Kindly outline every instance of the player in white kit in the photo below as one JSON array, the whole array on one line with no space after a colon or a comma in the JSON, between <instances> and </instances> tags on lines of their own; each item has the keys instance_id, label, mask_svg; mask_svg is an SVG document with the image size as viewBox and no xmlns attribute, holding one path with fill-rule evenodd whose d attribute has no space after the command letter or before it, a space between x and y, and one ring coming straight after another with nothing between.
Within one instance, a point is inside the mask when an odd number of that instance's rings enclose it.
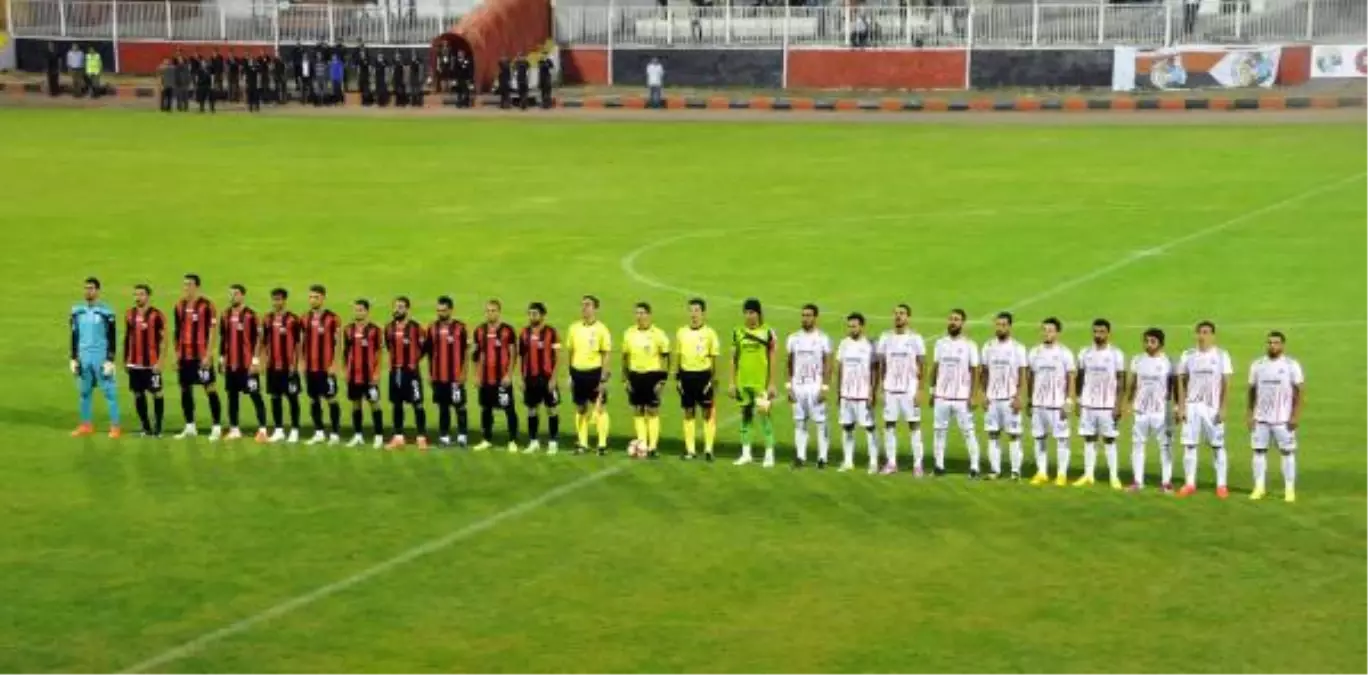
<instances>
[{"instance_id":1,"label":"player in white kit","mask_svg":"<svg viewBox=\"0 0 1368 675\"><path fill-rule=\"evenodd\" d=\"M819 311L815 305L807 304L801 310L801 329L788 337L786 345L788 364L788 397L793 406L796 457L793 466L800 469L806 462L808 439L808 421L814 425L817 436L818 468L825 468L828 460L829 440L827 431L826 394L831 373L831 342L829 337L817 327Z\"/></svg>"},{"instance_id":2,"label":"player in white kit","mask_svg":"<svg viewBox=\"0 0 1368 675\"><path fill-rule=\"evenodd\" d=\"M1081 350L1077 358L1077 368L1080 381L1078 431L1084 442L1084 472L1074 486L1089 486L1095 483L1096 445L1099 436L1104 443L1110 486L1117 491L1124 488L1119 476L1118 452L1116 444L1125 384L1125 360L1122 351L1110 343L1111 324L1105 319L1096 319L1092 324L1093 344Z\"/></svg>"},{"instance_id":3,"label":"player in white kit","mask_svg":"<svg viewBox=\"0 0 1368 675\"><path fill-rule=\"evenodd\" d=\"M843 462L840 471L848 471L854 469L854 456L856 447L855 426L863 426L866 432L869 456L869 474L877 473L879 452L872 413L875 396L874 346L864 334L865 318L859 313L853 313L847 316L848 335L839 344L836 355L839 398L839 422L842 428Z\"/></svg>"},{"instance_id":4,"label":"player in white kit","mask_svg":"<svg viewBox=\"0 0 1368 675\"><path fill-rule=\"evenodd\" d=\"M1234 372L1229 353L1215 345L1215 325L1209 321L1201 321L1196 328L1197 347L1183 352L1177 367L1178 393L1185 405L1178 410L1178 421L1182 423L1183 460L1185 484L1177 495L1184 498L1196 492L1198 457L1198 446L1204 438L1213 449L1218 498L1228 498L1227 478L1228 468L1225 444L1224 414L1230 375Z\"/></svg>"},{"instance_id":5,"label":"player in white kit","mask_svg":"<svg viewBox=\"0 0 1368 675\"><path fill-rule=\"evenodd\" d=\"M1076 373L1075 360L1070 350L1057 342L1063 325L1057 318L1051 317L1042 321L1042 342L1028 353L1031 425L1037 474L1031 480L1031 485L1043 485L1049 482L1047 436L1053 436L1056 441L1057 467L1055 483L1059 486L1066 486L1070 459L1068 410L1073 404L1072 393L1075 389Z\"/></svg>"},{"instance_id":6,"label":"player in white kit","mask_svg":"<svg viewBox=\"0 0 1368 675\"><path fill-rule=\"evenodd\" d=\"M1173 370L1172 363L1164 352L1165 333L1157 327L1144 331L1144 352L1131 360L1127 400L1133 419L1132 442L1132 460L1133 482L1130 489L1134 493L1143 489L1146 460L1146 445L1151 437L1159 444L1161 460L1161 487L1166 492L1172 492L1172 427L1170 414L1175 403Z\"/></svg>"},{"instance_id":7,"label":"player in white kit","mask_svg":"<svg viewBox=\"0 0 1368 675\"><path fill-rule=\"evenodd\" d=\"M1019 480L1023 461L1021 443L1021 411L1024 405L1027 359L1027 352L1024 346L1012 337L1013 316L1008 312L1000 312L995 319L995 337L984 343L981 356L983 388L986 398L983 426L988 438L989 478L994 480L1000 473L1000 435L1005 432L1009 438L1011 474L1012 480Z\"/></svg>"},{"instance_id":8,"label":"player in white kit","mask_svg":"<svg viewBox=\"0 0 1368 675\"><path fill-rule=\"evenodd\" d=\"M899 304L893 311L893 329L884 332L876 344L876 363L882 382L884 405L883 409L885 462L882 472L888 474L897 472L897 423L901 420L907 421L915 475L921 476L922 470L923 447L920 429L920 406L922 402L920 387L926 350L923 338L909 327L910 307L906 304Z\"/></svg>"},{"instance_id":9,"label":"player in white kit","mask_svg":"<svg viewBox=\"0 0 1368 675\"><path fill-rule=\"evenodd\" d=\"M1275 443L1281 453L1286 502L1295 502L1295 489L1297 432L1304 396L1304 376L1300 363L1284 353L1286 338L1281 332L1273 331L1268 334L1266 356L1255 361L1250 368L1247 410L1247 418L1252 434L1254 486L1250 498L1256 500L1265 497L1266 462L1270 439Z\"/></svg>"},{"instance_id":10,"label":"player in white kit","mask_svg":"<svg viewBox=\"0 0 1368 675\"><path fill-rule=\"evenodd\" d=\"M933 361L929 378L932 382L934 425L933 431L934 473L938 476L945 475L944 458L949 427L952 419L962 433L970 458L970 479L977 479L979 475L979 449L970 408L977 396L979 353L976 347L963 332L966 315L962 309L953 309L948 317L947 334L936 341L933 352Z\"/></svg>"}]
</instances>

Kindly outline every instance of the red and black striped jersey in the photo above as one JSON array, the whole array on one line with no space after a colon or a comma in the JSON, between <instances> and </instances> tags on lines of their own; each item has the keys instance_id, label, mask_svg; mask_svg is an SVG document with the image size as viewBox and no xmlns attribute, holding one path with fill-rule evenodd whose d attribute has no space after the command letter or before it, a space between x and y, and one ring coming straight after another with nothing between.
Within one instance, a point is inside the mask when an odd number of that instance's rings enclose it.
<instances>
[{"instance_id":1,"label":"red and black striped jersey","mask_svg":"<svg viewBox=\"0 0 1368 675\"><path fill-rule=\"evenodd\" d=\"M126 325L123 349L125 366L132 368L149 368L159 364L165 329L165 316L157 308L149 307L140 312L137 308L129 309L126 315Z\"/></svg>"},{"instance_id":2,"label":"red and black striped jersey","mask_svg":"<svg viewBox=\"0 0 1368 675\"><path fill-rule=\"evenodd\" d=\"M555 329L547 324L537 329L528 326L523 329L519 337L519 352L523 377L550 377L554 374L557 356L556 351L559 347L559 337Z\"/></svg>"},{"instance_id":3,"label":"red and black striped jersey","mask_svg":"<svg viewBox=\"0 0 1368 675\"><path fill-rule=\"evenodd\" d=\"M429 369L432 383L454 383L462 380L465 373L465 365L469 338L465 324L457 319L437 320L428 327L426 338L429 355Z\"/></svg>"},{"instance_id":4,"label":"red and black striped jersey","mask_svg":"<svg viewBox=\"0 0 1368 675\"><path fill-rule=\"evenodd\" d=\"M246 306L228 308L224 311L219 324L220 336L219 346L224 369L230 371L241 371L249 368L256 352L260 337L260 327L255 312Z\"/></svg>"},{"instance_id":5,"label":"red and black striped jersey","mask_svg":"<svg viewBox=\"0 0 1368 675\"><path fill-rule=\"evenodd\" d=\"M213 303L201 295L192 302L182 299L176 305L174 311L174 331L177 357L181 360L199 361L207 356L211 333L217 322L217 314Z\"/></svg>"},{"instance_id":6,"label":"red and black striped jersey","mask_svg":"<svg viewBox=\"0 0 1368 675\"><path fill-rule=\"evenodd\" d=\"M303 352L306 373L325 373L330 371L334 363L338 330L340 323L339 317L333 311L327 309L316 312L310 311L302 318Z\"/></svg>"},{"instance_id":7,"label":"red and black striped jersey","mask_svg":"<svg viewBox=\"0 0 1368 675\"><path fill-rule=\"evenodd\" d=\"M379 351L382 341L381 329L373 323L368 322L363 324L351 323L344 330L344 362L346 366L348 384L375 384L377 377L379 362Z\"/></svg>"},{"instance_id":8,"label":"red and black striped jersey","mask_svg":"<svg viewBox=\"0 0 1368 675\"><path fill-rule=\"evenodd\" d=\"M481 385L498 385L508 375L511 369L517 337L513 327L506 323L492 325L485 323L478 326L474 332L474 349L472 355L472 361L479 364L480 381Z\"/></svg>"},{"instance_id":9,"label":"red and black striped jersey","mask_svg":"<svg viewBox=\"0 0 1368 675\"><path fill-rule=\"evenodd\" d=\"M297 369L298 357L302 326L297 315L287 311L276 313L268 313L265 317L262 325L263 331L262 337L267 369L277 371L293 371Z\"/></svg>"},{"instance_id":10,"label":"red and black striped jersey","mask_svg":"<svg viewBox=\"0 0 1368 675\"><path fill-rule=\"evenodd\" d=\"M411 320L400 322L396 320L386 325L385 332L385 340L389 355L390 370L408 370L415 371L419 368L424 352L424 331L418 323Z\"/></svg>"}]
</instances>

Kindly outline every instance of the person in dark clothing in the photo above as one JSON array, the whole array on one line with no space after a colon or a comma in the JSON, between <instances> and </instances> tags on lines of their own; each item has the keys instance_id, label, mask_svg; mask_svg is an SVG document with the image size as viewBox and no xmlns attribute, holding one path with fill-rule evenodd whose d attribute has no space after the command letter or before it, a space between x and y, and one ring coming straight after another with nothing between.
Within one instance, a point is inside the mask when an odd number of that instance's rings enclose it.
<instances>
[{"instance_id":1,"label":"person in dark clothing","mask_svg":"<svg viewBox=\"0 0 1368 675\"><path fill-rule=\"evenodd\" d=\"M182 57L176 60L175 67L175 83L177 108L178 112L189 112L190 91L192 84L190 64L188 58Z\"/></svg>"},{"instance_id":2,"label":"person in dark clothing","mask_svg":"<svg viewBox=\"0 0 1368 675\"><path fill-rule=\"evenodd\" d=\"M224 84L224 80L226 64L221 50L216 50L209 60L209 66L213 82L212 86L215 96L225 96Z\"/></svg>"},{"instance_id":3,"label":"person in dark clothing","mask_svg":"<svg viewBox=\"0 0 1368 675\"><path fill-rule=\"evenodd\" d=\"M282 104L288 100L288 95L286 89L286 66L284 60L277 56L268 57L272 67L275 83L275 103Z\"/></svg>"},{"instance_id":4,"label":"person in dark clothing","mask_svg":"<svg viewBox=\"0 0 1368 675\"><path fill-rule=\"evenodd\" d=\"M349 91L360 91L360 71L362 63L368 61L368 51L363 42L358 42L357 48L351 53L348 63L347 74L347 87Z\"/></svg>"},{"instance_id":5,"label":"person in dark clothing","mask_svg":"<svg viewBox=\"0 0 1368 675\"><path fill-rule=\"evenodd\" d=\"M419 107L423 105L424 86L423 65L422 61L411 52L408 61L408 71L409 87L408 89L410 106Z\"/></svg>"},{"instance_id":6,"label":"person in dark clothing","mask_svg":"<svg viewBox=\"0 0 1368 675\"><path fill-rule=\"evenodd\" d=\"M212 76L212 67L200 67L194 73L195 99L198 105L200 113L205 113L206 103L210 113L216 112L215 93L212 88L213 81Z\"/></svg>"},{"instance_id":7,"label":"person in dark clothing","mask_svg":"<svg viewBox=\"0 0 1368 675\"><path fill-rule=\"evenodd\" d=\"M373 67L368 55L363 54L358 58L357 67L357 85L363 106L370 106L374 104L374 97L371 85L372 69Z\"/></svg>"},{"instance_id":8,"label":"person in dark clothing","mask_svg":"<svg viewBox=\"0 0 1368 675\"><path fill-rule=\"evenodd\" d=\"M538 72L539 104L544 109L549 109L553 106L552 91L552 73L554 68L554 64L548 53L542 56L538 63Z\"/></svg>"},{"instance_id":9,"label":"person in dark clothing","mask_svg":"<svg viewBox=\"0 0 1368 675\"><path fill-rule=\"evenodd\" d=\"M511 68L509 60L505 57L501 57L498 63L498 69L497 84L499 92L500 108L507 109L511 106Z\"/></svg>"},{"instance_id":10,"label":"person in dark clothing","mask_svg":"<svg viewBox=\"0 0 1368 675\"><path fill-rule=\"evenodd\" d=\"M473 73L473 64L463 51L458 51L454 63L456 87L457 106L461 108L470 108L472 103Z\"/></svg>"},{"instance_id":11,"label":"person in dark clothing","mask_svg":"<svg viewBox=\"0 0 1368 675\"><path fill-rule=\"evenodd\" d=\"M55 43L49 42L45 62L47 81L47 89L50 96L54 97L59 95L60 91L60 72L62 63L62 59L57 50Z\"/></svg>"},{"instance_id":12,"label":"person in dark clothing","mask_svg":"<svg viewBox=\"0 0 1368 675\"><path fill-rule=\"evenodd\" d=\"M158 78L160 85L160 110L168 113L172 111L175 94L175 63L170 59L163 59L158 68Z\"/></svg>"},{"instance_id":13,"label":"person in dark clothing","mask_svg":"<svg viewBox=\"0 0 1368 675\"><path fill-rule=\"evenodd\" d=\"M241 81L241 62L235 53L230 51L226 61L228 88L227 94L228 100L235 102L240 100L241 93L240 89Z\"/></svg>"},{"instance_id":14,"label":"person in dark clothing","mask_svg":"<svg viewBox=\"0 0 1368 675\"><path fill-rule=\"evenodd\" d=\"M451 83L455 80L455 61L450 49L449 44L443 43L438 55L436 73L434 79L434 90L439 93L451 87Z\"/></svg>"},{"instance_id":15,"label":"person in dark clothing","mask_svg":"<svg viewBox=\"0 0 1368 675\"><path fill-rule=\"evenodd\" d=\"M516 80L516 88L519 108L523 110L527 109L529 102L529 63L525 55L519 55L514 62L514 69Z\"/></svg>"},{"instance_id":16,"label":"person in dark clothing","mask_svg":"<svg viewBox=\"0 0 1368 675\"><path fill-rule=\"evenodd\" d=\"M374 71L375 83L375 93L376 105L383 107L388 106L390 101L389 92L389 76L390 68L386 61L384 54L382 53L377 55Z\"/></svg>"},{"instance_id":17,"label":"person in dark clothing","mask_svg":"<svg viewBox=\"0 0 1368 675\"><path fill-rule=\"evenodd\" d=\"M305 55L302 43L297 43L290 56L291 75L294 81L295 87L295 92L301 96L301 102L303 101L304 81L303 65Z\"/></svg>"},{"instance_id":18,"label":"person in dark clothing","mask_svg":"<svg viewBox=\"0 0 1368 675\"><path fill-rule=\"evenodd\" d=\"M400 107L407 106L409 102L407 87L407 60L405 56L401 54L396 56L392 69L391 76L395 105Z\"/></svg>"},{"instance_id":19,"label":"person in dark clothing","mask_svg":"<svg viewBox=\"0 0 1368 675\"><path fill-rule=\"evenodd\" d=\"M272 74L269 56L263 54L253 59L259 73L260 102L264 103L272 101L274 96L271 86L272 82Z\"/></svg>"},{"instance_id":20,"label":"person in dark clothing","mask_svg":"<svg viewBox=\"0 0 1368 675\"><path fill-rule=\"evenodd\" d=\"M318 106L330 103L331 75L331 70L328 58L322 49L315 52L312 71L314 76L313 86L315 97L314 105Z\"/></svg>"},{"instance_id":21,"label":"person in dark clothing","mask_svg":"<svg viewBox=\"0 0 1368 675\"><path fill-rule=\"evenodd\" d=\"M243 68L245 84L245 95L249 112L259 112L261 99L261 71L259 62L246 57L243 61Z\"/></svg>"}]
</instances>

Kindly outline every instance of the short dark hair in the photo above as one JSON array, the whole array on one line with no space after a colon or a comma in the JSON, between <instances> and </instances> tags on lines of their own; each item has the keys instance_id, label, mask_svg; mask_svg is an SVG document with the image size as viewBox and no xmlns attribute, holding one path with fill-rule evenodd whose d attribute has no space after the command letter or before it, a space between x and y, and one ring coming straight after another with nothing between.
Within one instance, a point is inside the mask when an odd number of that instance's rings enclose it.
<instances>
[{"instance_id":1,"label":"short dark hair","mask_svg":"<svg viewBox=\"0 0 1368 675\"><path fill-rule=\"evenodd\" d=\"M1161 347L1165 344L1165 334L1163 330L1156 327L1152 327L1146 330L1145 330L1143 334L1145 338L1155 338Z\"/></svg>"},{"instance_id":2,"label":"short dark hair","mask_svg":"<svg viewBox=\"0 0 1368 675\"><path fill-rule=\"evenodd\" d=\"M586 300L590 302L595 309L600 308L600 300L595 296L591 294L587 294L582 296L582 300Z\"/></svg>"},{"instance_id":3,"label":"short dark hair","mask_svg":"<svg viewBox=\"0 0 1368 675\"><path fill-rule=\"evenodd\" d=\"M288 298L288 291L282 287L273 288L270 294L272 298L277 298L284 299Z\"/></svg>"},{"instance_id":4,"label":"short dark hair","mask_svg":"<svg viewBox=\"0 0 1368 675\"><path fill-rule=\"evenodd\" d=\"M84 279L84 284L89 285L93 285L97 290L102 288L101 283L98 278L91 276Z\"/></svg>"},{"instance_id":5,"label":"short dark hair","mask_svg":"<svg viewBox=\"0 0 1368 675\"><path fill-rule=\"evenodd\" d=\"M1198 332L1204 327L1208 328L1212 334L1216 334L1216 326L1212 321L1208 320L1203 320L1198 322L1195 327Z\"/></svg>"},{"instance_id":6,"label":"short dark hair","mask_svg":"<svg viewBox=\"0 0 1368 675\"><path fill-rule=\"evenodd\" d=\"M395 302L402 302L406 308L411 306L411 302L408 296L401 295L395 298Z\"/></svg>"},{"instance_id":7,"label":"short dark hair","mask_svg":"<svg viewBox=\"0 0 1368 675\"><path fill-rule=\"evenodd\" d=\"M911 311L910 305L906 303L900 303L895 306L895 309L901 309L910 315Z\"/></svg>"},{"instance_id":8,"label":"short dark hair","mask_svg":"<svg viewBox=\"0 0 1368 675\"><path fill-rule=\"evenodd\" d=\"M455 305L451 297L444 295L438 297L437 302L438 306L441 307L451 308Z\"/></svg>"},{"instance_id":9,"label":"short dark hair","mask_svg":"<svg viewBox=\"0 0 1368 675\"><path fill-rule=\"evenodd\" d=\"M133 286L134 290L141 290L150 296L152 293L150 286L144 283L140 283Z\"/></svg>"},{"instance_id":10,"label":"short dark hair","mask_svg":"<svg viewBox=\"0 0 1368 675\"><path fill-rule=\"evenodd\" d=\"M951 315L956 315L963 320L967 319L967 314L964 309L959 308L955 308L951 310Z\"/></svg>"},{"instance_id":11,"label":"short dark hair","mask_svg":"<svg viewBox=\"0 0 1368 675\"><path fill-rule=\"evenodd\" d=\"M534 301L529 304L528 309L536 311L543 315L547 314L547 310L546 305L542 302L538 301Z\"/></svg>"},{"instance_id":12,"label":"short dark hair","mask_svg":"<svg viewBox=\"0 0 1368 675\"><path fill-rule=\"evenodd\" d=\"M760 301L756 298L748 298L743 302L742 311L752 311L758 314L762 314L762 306Z\"/></svg>"},{"instance_id":13,"label":"short dark hair","mask_svg":"<svg viewBox=\"0 0 1368 675\"><path fill-rule=\"evenodd\" d=\"M1102 327L1106 329L1110 332L1112 328L1111 323L1107 319L1103 318L1096 318L1092 323L1092 328Z\"/></svg>"},{"instance_id":14,"label":"short dark hair","mask_svg":"<svg viewBox=\"0 0 1368 675\"><path fill-rule=\"evenodd\" d=\"M366 299L363 298L355 300L354 305L362 307L368 310L370 309L370 302Z\"/></svg>"},{"instance_id":15,"label":"short dark hair","mask_svg":"<svg viewBox=\"0 0 1368 675\"><path fill-rule=\"evenodd\" d=\"M811 303L807 303L802 306L801 310L809 310L816 316L820 316L819 307L815 304Z\"/></svg>"},{"instance_id":16,"label":"short dark hair","mask_svg":"<svg viewBox=\"0 0 1368 675\"><path fill-rule=\"evenodd\" d=\"M1284 333L1278 330L1273 330L1268 333L1267 338L1276 338L1283 342L1286 342L1286 337Z\"/></svg>"},{"instance_id":17,"label":"short dark hair","mask_svg":"<svg viewBox=\"0 0 1368 675\"><path fill-rule=\"evenodd\" d=\"M246 288L241 284L235 284L230 285L230 290L235 290L244 295L246 295Z\"/></svg>"},{"instance_id":18,"label":"short dark hair","mask_svg":"<svg viewBox=\"0 0 1368 675\"><path fill-rule=\"evenodd\" d=\"M1057 331L1062 331L1062 322L1057 318L1052 316L1048 317L1042 321L1042 325L1051 325L1055 327Z\"/></svg>"},{"instance_id":19,"label":"short dark hair","mask_svg":"<svg viewBox=\"0 0 1368 675\"><path fill-rule=\"evenodd\" d=\"M849 321L853 320L858 322L862 327L865 323L865 318L863 314L859 312L853 312L847 315L846 320Z\"/></svg>"},{"instance_id":20,"label":"short dark hair","mask_svg":"<svg viewBox=\"0 0 1368 675\"><path fill-rule=\"evenodd\" d=\"M635 308L638 309L643 310L648 313L651 313L652 309L650 304L645 301L640 301L635 304Z\"/></svg>"},{"instance_id":21,"label":"short dark hair","mask_svg":"<svg viewBox=\"0 0 1368 675\"><path fill-rule=\"evenodd\" d=\"M492 298L487 301L486 305L493 305L497 309L502 309L502 304L500 300L496 298Z\"/></svg>"},{"instance_id":22,"label":"short dark hair","mask_svg":"<svg viewBox=\"0 0 1368 675\"><path fill-rule=\"evenodd\" d=\"M309 291L312 293L316 293L326 296L327 292L325 286L321 284L314 284L309 287Z\"/></svg>"},{"instance_id":23,"label":"short dark hair","mask_svg":"<svg viewBox=\"0 0 1368 675\"><path fill-rule=\"evenodd\" d=\"M707 303L703 298L699 297L694 297L689 300L688 303L689 306L697 306L700 310L707 311Z\"/></svg>"},{"instance_id":24,"label":"short dark hair","mask_svg":"<svg viewBox=\"0 0 1368 675\"><path fill-rule=\"evenodd\" d=\"M1001 311L996 315L996 319L1005 320L1009 325L1013 325L1014 318L1011 312L1005 311Z\"/></svg>"},{"instance_id":25,"label":"short dark hair","mask_svg":"<svg viewBox=\"0 0 1368 675\"><path fill-rule=\"evenodd\" d=\"M196 287L202 286L201 278L198 274L190 273L184 275L183 279L188 281L192 281Z\"/></svg>"}]
</instances>

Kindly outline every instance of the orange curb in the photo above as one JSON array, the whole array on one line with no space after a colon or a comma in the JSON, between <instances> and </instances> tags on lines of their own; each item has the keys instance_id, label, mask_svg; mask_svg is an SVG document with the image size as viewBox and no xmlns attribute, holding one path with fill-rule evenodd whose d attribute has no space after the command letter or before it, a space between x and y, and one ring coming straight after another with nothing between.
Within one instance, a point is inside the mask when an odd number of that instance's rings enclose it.
<instances>
[{"instance_id":1,"label":"orange curb","mask_svg":"<svg viewBox=\"0 0 1368 675\"><path fill-rule=\"evenodd\" d=\"M724 97L713 96L707 99L706 106L709 109L728 109L730 106L730 100Z\"/></svg>"},{"instance_id":2,"label":"orange curb","mask_svg":"<svg viewBox=\"0 0 1368 675\"><path fill-rule=\"evenodd\" d=\"M813 99L809 98L795 98L790 100L790 107L794 110L815 110L815 103Z\"/></svg>"},{"instance_id":3,"label":"orange curb","mask_svg":"<svg viewBox=\"0 0 1368 675\"><path fill-rule=\"evenodd\" d=\"M923 106L924 111L943 112L949 110L949 106L947 101L943 99L933 99L924 101Z\"/></svg>"},{"instance_id":4,"label":"orange curb","mask_svg":"<svg viewBox=\"0 0 1368 675\"><path fill-rule=\"evenodd\" d=\"M1014 109L1018 111L1037 111L1041 109L1041 104L1038 99L1030 98L1018 98L1013 101Z\"/></svg>"},{"instance_id":5,"label":"orange curb","mask_svg":"<svg viewBox=\"0 0 1368 675\"><path fill-rule=\"evenodd\" d=\"M1282 96L1265 96L1258 99L1259 109L1268 109L1281 110L1286 108L1286 98Z\"/></svg>"},{"instance_id":6,"label":"orange curb","mask_svg":"<svg viewBox=\"0 0 1368 675\"><path fill-rule=\"evenodd\" d=\"M879 109L883 111L901 111L904 105L902 101L897 99L884 98L879 100Z\"/></svg>"},{"instance_id":7,"label":"orange curb","mask_svg":"<svg viewBox=\"0 0 1368 675\"><path fill-rule=\"evenodd\" d=\"M1161 98L1159 101L1159 110L1185 110L1186 107L1184 99L1178 98Z\"/></svg>"},{"instance_id":8,"label":"orange curb","mask_svg":"<svg viewBox=\"0 0 1368 675\"><path fill-rule=\"evenodd\" d=\"M1088 104L1087 100L1079 97L1067 97L1063 99L1061 107L1066 111L1084 111L1088 110Z\"/></svg>"},{"instance_id":9,"label":"orange curb","mask_svg":"<svg viewBox=\"0 0 1368 675\"><path fill-rule=\"evenodd\" d=\"M992 111L995 103L992 99L979 97L981 98L971 98L968 102L968 108L972 111Z\"/></svg>"},{"instance_id":10,"label":"orange curb","mask_svg":"<svg viewBox=\"0 0 1368 675\"><path fill-rule=\"evenodd\" d=\"M751 98L749 102L750 109L768 111L773 109L775 99L771 97L762 97L759 96Z\"/></svg>"},{"instance_id":11,"label":"orange curb","mask_svg":"<svg viewBox=\"0 0 1368 675\"><path fill-rule=\"evenodd\" d=\"M1315 108L1332 108L1337 107L1337 100L1335 97L1327 96L1312 96L1310 102L1310 107Z\"/></svg>"},{"instance_id":12,"label":"orange curb","mask_svg":"<svg viewBox=\"0 0 1368 675\"><path fill-rule=\"evenodd\" d=\"M852 99L837 99L833 105L834 110L839 111L854 111L859 109L859 102Z\"/></svg>"},{"instance_id":13,"label":"orange curb","mask_svg":"<svg viewBox=\"0 0 1368 675\"><path fill-rule=\"evenodd\" d=\"M687 106L687 100L683 97L675 96L665 97L665 103L666 109L685 109Z\"/></svg>"},{"instance_id":14,"label":"orange curb","mask_svg":"<svg viewBox=\"0 0 1368 675\"><path fill-rule=\"evenodd\" d=\"M1233 108L1233 101L1223 97L1213 97L1208 100L1208 108L1212 110L1229 110Z\"/></svg>"}]
</instances>

